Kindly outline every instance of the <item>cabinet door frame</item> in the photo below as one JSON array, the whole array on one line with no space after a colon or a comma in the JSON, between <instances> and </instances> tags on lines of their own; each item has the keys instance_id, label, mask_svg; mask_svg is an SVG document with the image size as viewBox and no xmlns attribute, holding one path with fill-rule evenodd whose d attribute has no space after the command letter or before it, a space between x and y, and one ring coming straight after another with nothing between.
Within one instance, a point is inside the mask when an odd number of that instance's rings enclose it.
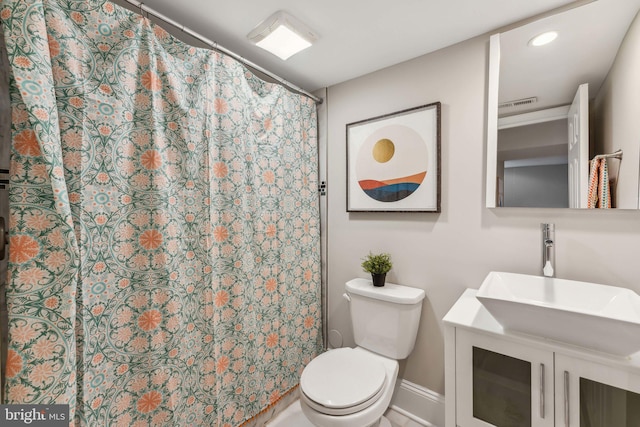
<instances>
[{"instance_id":1,"label":"cabinet door frame","mask_svg":"<svg viewBox=\"0 0 640 427\"><path fill-rule=\"evenodd\" d=\"M554 352L495 338L484 334L475 333L459 328L456 332L456 425L463 427L489 427L493 425L473 417L473 347L477 347L525 361L531 363L531 405L532 427L554 427Z\"/></svg>"},{"instance_id":2,"label":"cabinet door frame","mask_svg":"<svg viewBox=\"0 0 640 427\"><path fill-rule=\"evenodd\" d=\"M561 353L555 353L555 391L556 427L580 427L580 378L584 378L625 390L640 394L640 374L624 369L565 355Z\"/></svg>"}]
</instances>

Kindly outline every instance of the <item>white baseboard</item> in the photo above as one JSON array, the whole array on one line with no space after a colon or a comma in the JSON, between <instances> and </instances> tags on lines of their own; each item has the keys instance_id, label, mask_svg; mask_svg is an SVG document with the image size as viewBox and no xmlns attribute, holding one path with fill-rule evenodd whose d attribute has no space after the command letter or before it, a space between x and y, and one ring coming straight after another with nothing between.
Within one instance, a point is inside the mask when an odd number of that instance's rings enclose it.
<instances>
[{"instance_id":1,"label":"white baseboard","mask_svg":"<svg viewBox=\"0 0 640 427\"><path fill-rule=\"evenodd\" d=\"M395 411L411 419L415 422L426 427L444 427L445 423L445 400L444 396L429 389L402 379L396 390L390 406Z\"/></svg>"}]
</instances>

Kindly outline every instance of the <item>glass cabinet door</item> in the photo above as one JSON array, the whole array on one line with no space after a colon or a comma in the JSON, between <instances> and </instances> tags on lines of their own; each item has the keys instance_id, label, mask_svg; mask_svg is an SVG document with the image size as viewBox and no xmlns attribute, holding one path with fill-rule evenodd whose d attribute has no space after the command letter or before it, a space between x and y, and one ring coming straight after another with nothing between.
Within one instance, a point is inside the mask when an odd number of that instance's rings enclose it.
<instances>
[{"instance_id":1,"label":"glass cabinet door","mask_svg":"<svg viewBox=\"0 0 640 427\"><path fill-rule=\"evenodd\" d=\"M531 362L519 359L479 347L472 346L472 383L473 417L482 420L496 426L523 427L531 427L531 396L532 392L531 377Z\"/></svg>"},{"instance_id":2,"label":"glass cabinet door","mask_svg":"<svg viewBox=\"0 0 640 427\"><path fill-rule=\"evenodd\" d=\"M495 339L489 336L471 333L458 329L456 333L456 387L458 395L456 423L461 427L487 426L510 427L553 426L553 353Z\"/></svg>"},{"instance_id":3,"label":"glass cabinet door","mask_svg":"<svg viewBox=\"0 0 640 427\"><path fill-rule=\"evenodd\" d=\"M556 425L562 427L640 427L640 373L616 368L557 354L556 359Z\"/></svg>"}]
</instances>

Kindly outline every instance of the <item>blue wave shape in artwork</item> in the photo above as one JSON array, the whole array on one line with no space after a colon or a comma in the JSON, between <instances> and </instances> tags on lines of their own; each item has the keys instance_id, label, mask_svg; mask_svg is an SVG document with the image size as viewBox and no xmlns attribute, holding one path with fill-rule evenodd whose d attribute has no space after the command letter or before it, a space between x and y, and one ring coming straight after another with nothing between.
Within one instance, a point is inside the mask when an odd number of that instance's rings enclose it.
<instances>
[{"instance_id":1,"label":"blue wave shape in artwork","mask_svg":"<svg viewBox=\"0 0 640 427\"><path fill-rule=\"evenodd\" d=\"M404 199L416 191L420 184L412 183L398 183L382 186L374 189L364 190L369 197L381 202L395 202Z\"/></svg>"}]
</instances>

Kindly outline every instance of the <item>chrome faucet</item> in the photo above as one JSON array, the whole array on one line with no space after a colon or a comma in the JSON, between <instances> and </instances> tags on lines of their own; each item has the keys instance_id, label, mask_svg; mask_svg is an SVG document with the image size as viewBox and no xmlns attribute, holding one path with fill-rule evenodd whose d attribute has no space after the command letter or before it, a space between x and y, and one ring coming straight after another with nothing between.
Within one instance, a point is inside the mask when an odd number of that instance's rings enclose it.
<instances>
[{"instance_id":1,"label":"chrome faucet","mask_svg":"<svg viewBox=\"0 0 640 427\"><path fill-rule=\"evenodd\" d=\"M544 277L555 277L555 225L548 223L541 223L542 235L542 269Z\"/></svg>"}]
</instances>

